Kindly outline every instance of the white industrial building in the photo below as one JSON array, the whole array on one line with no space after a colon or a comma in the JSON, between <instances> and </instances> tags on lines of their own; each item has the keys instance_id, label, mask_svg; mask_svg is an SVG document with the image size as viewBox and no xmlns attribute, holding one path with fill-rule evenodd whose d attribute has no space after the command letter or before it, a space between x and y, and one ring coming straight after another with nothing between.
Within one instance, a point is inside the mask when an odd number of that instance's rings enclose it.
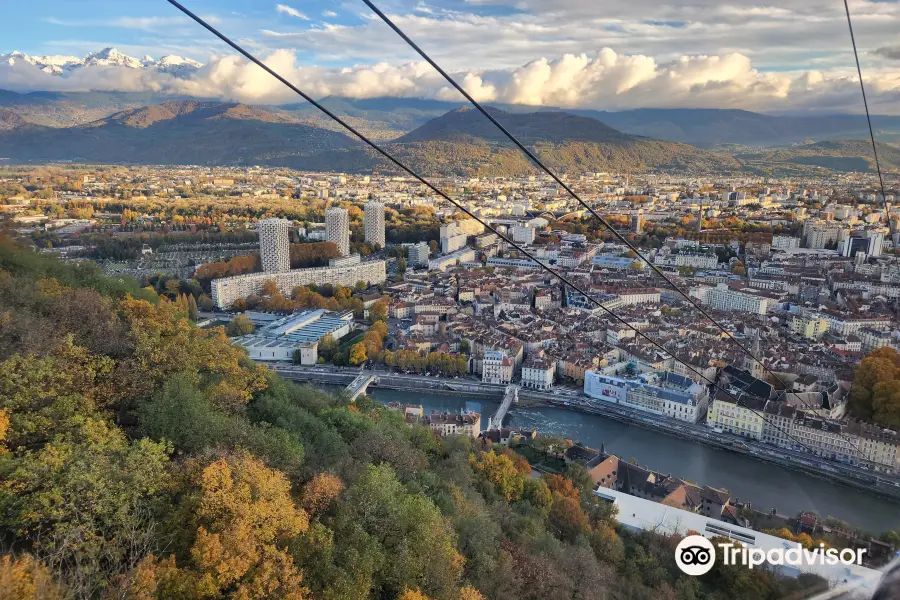
<instances>
[{"instance_id":1,"label":"white industrial building","mask_svg":"<svg viewBox=\"0 0 900 600\"><path fill-rule=\"evenodd\" d=\"M385 207L381 202L375 201L370 201L365 204L364 211L364 238L367 243L375 244L382 248L386 246L385 231Z\"/></svg>"},{"instance_id":2,"label":"white industrial building","mask_svg":"<svg viewBox=\"0 0 900 600\"><path fill-rule=\"evenodd\" d=\"M290 270L289 238L291 222L285 219L277 218L270 218L259 221L258 226L260 254L263 271L275 273Z\"/></svg>"},{"instance_id":3,"label":"white industrial building","mask_svg":"<svg viewBox=\"0 0 900 600\"><path fill-rule=\"evenodd\" d=\"M331 207L325 211L326 227L326 239L336 245L341 256L346 256L350 254L349 235L349 215L347 210L339 207Z\"/></svg>"},{"instance_id":4,"label":"white industrial building","mask_svg":"<svg viewBox=\"0 0 900 600\"><path fill-rule=\"evenodd\" d=\"M323 309L316 309L293 314L271 322L253 333L235 339L235 344L244 347L252 359L259 360L280 361L291 360L296 349L301 351L301 364L315 364L317 360L317 345L325 336L331 336L335 341L350 333L353 326L353 311L345 311L340 313L330 312Z\"/></svg>"}]
</instances>

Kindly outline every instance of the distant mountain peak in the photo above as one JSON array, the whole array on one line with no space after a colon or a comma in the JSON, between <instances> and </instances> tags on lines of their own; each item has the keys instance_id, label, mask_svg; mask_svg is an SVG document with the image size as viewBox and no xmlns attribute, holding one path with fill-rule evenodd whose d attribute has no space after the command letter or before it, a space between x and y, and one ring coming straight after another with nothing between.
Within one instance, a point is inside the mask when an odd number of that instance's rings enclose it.
<instances>
[{"instance_id":1,"label":"distant mountain peak","mask_svg":"<svg viewBox=\"0 0 900 600\"><path fill-rule=\"evenodd\" d=\"M179 77L186 76L204 65L189 58L173 55L167 55L157 61L153 57L146 55L140 59L129 56L114 47L108 47L95 52L90 52L83 58L68 56L30 56L18 51L14 51L7 54L0 54L0 61L14 66L17 61L23 61L35 66L49 75L58 76L63 76L75 70L87 68L107 68L112 67L132 69L153 69Z\"/></svg>"},{"instance_id":2,"label":"distant mountain peak","mask_svg":"<svg viewBox=\"0 0 900 600\"><path fill-rule=\"evenodd\" d=\"M625 142L632 137L608 126L597 119L575 115L564 111L543 111L528 113L510 113L488 105L485 110L524 143L582 141L598 143ZM432 120L397 140L399 142L418 142L467 139L509 143L504 134L490 124L480 112L470 107L460 107Z\"/></svg>"}]
</instances>

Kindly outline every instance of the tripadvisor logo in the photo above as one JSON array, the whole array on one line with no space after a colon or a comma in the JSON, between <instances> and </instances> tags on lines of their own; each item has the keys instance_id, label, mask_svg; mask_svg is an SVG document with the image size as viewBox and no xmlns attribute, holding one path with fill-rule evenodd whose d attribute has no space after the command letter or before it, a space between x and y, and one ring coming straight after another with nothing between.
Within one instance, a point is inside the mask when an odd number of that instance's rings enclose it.
<instances>
[{"instance_id":1,"label":"tripadvisor logo","mask_svg":"<svg viewBox=\"0 0 900 600\"><path fill-rule=\"evenodd\" d=\"M783 566L826 565L861 565L866 549L837 548L827 548L822 544L816 548L808 549L797 543L785 543L783 548L772 548L767 551L761 548L736 545L733 541L717 544L722 551L723 565L742 565L751 569L764 565ZM684 538L677 546L675 552L676 563L680 570L688 575L697 576L702 575L710 571L716 560L715 547L711 541L701 535L691 535Z\"/></svg>"},{"instance_id":2,"label":"tripadvisor logo","mask_svg":"<svg viewBox=\"0 0 900 600\"><path fill-rule=\"evenodd\" d=\"M688 575L695 576L699 576L705 574L713 567L715 560L715 549L712 543L705 537L697 535L691 535L684 538L677 546L675 552L675 557L676 563L680 570Z\"/></svg>"}]
</instances>

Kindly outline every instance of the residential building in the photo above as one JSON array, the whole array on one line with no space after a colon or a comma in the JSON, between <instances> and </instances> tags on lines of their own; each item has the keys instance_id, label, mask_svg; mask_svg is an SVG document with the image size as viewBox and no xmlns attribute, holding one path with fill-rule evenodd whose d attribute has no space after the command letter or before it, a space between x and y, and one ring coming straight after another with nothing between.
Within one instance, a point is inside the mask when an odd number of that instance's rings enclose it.
<instances>
[{"instance_id":1,"label":"residential building","mask_svg":"<svg viewBox=\"0 0 900 600\"><path fill-rule=\"evenodd\" d=\"M527 225L525 226L514 226L510 228L509 232L513 241L519 243L530 244L534 242L536 235L536 229Z\"/></svg>"},{"instance_id":2,"label":"residential building","mask_svg":"<svg viewBox=\"0 0 900 600\"><path fill-rule=\"evenodd\" d=\"M230 308L236 300L246 298L252 294L261 295L266 281L273 280L283 295L289 296L295 287L313 285L319 286L327 284L353 287L359 280L369 285L384 282L386 278L386 263L382 260L375 260L344 267L322 267L299 269L276 273L255 273L216 279L210 283L213 303L220 309Z\"/></svg>"},{"instance_id":3,"label":"residential building","mask_svg":"<svg viewBox=\"0 0 900 600\"><path fill-rule=\"evenodd\" d=\"M691 295L698 298L703 304L708 305L715 309L724 311L747 312L755 314L767 314L771 298L749 288L740 291L730 288L726 283L720 283L714 288L702 286L691 289Z\"/></svg>"},{"instance_id":4,"label":"residential building","mask_svg":"<svg viewBox=\"0 0 900 600\"><path fill-rule=\"evenodd\" d=\"M453 435L460 435L476 438L481 434L481 415L476 412L469 412L455 413L435 411L425 416L422 405L406 405L395 402L387 403L387 408L403 413L406 422L412 424L421 424L429 427L437 434L442 437Z\"/></svg>"},{"instance_id":5,"label":"residential building","mask_svg":"<svg viewBox=\"0 0 900 600\"><path fill-rule=\"evenodd\" d=\"M797 237L784 235L773 235L771 246L772 249L795 249L800 247L801 238Z\"/></svg>"},{"instance_id":6,"label":"residential building","mask_svg":"<svg viewBox=\"0 0 900 600\"><path fill-rule=\"evenodd\" d=\"M645 220L644 214L642 209L639 209L636 213L631 216L631 232L634 233L639 234L643 233L644 226Z\"/></svg>"},{"instance_id":7,"label":"residential building","mask_svg":"<svg viewBox=\"0 0 900 600\"><path fill-rule=\"evenodd\" d=\"M858 330L856 334L860 338L862 351L867 354L873 350L891 345L892 337L890 331L881 331L868 327L864 327Z\"/></svg>"},{"instance_id":8,"label":"residential building","mask_svg":"<svg viewBox=\"0 0 900 600\"><path fill-rule=\"evenodd\" d=\"M385 209L383 203L376 201L368 201L364 207L364 236L366 242L384 248L386 243L385 236Z\"/></svg>"},{"instance_id":9,"label":"residential building","mask_svg":"<svg viewBox=\"0 0 900 600\"><path fill-rule=\"evenodd\" d=\"M326 239L336 245L341 256L347 256L350 252L349 236L350 232L349 227L349 215L347 210L339 207L331 207L325 211L326 227Z\"/></svg>"},{"instance_id":10,"label":"residential building","mask_svg":"<svg viewBox=\"0 0 900 600\"><path fill-rule=\"evenodd\" d=\"M521 384L523 388L546 390L552 389L556 368L555 362L549 359L542 357L535 357L533 356L526 359L522 365L521 380Z\"/></svg>"},{"instance_id":11,"label":"residential building","mask_svg":"<svg viewBox=\"0 0 900 600\"><path fill-rule=\"evenodd\" d=\"M791 332L808 339L820 339L828 330L829 322L820 315L816 314L808 313L806 314L796 314L792 316L789 325Z\"/></svg>"},{"instance_id":12,"label":"residential building","mask_svg":"<svg viewBox=\"0 0 900 600\"><path fill-rule=\"evenodd\" d=\"M485 351L482 363L482 381L487 383L502 384L507 384L512 381L514 365L514 361L501 351L493 350Z\"/></svg>"},{"instance_id":13,"label":"residential building","mask_svg":"<svg viewBox=\"0 0 900 600\"><path fill-rule=\"evenodd\" d=\"M708 410L707 417L707 424L711 427L752 439L761 440L763 436L765 420L763 411L767 401L763 399L738 391L732 394L719 389L716 393Z\"/></svg>"},{"instance_id":14,"label":"residential building","mask_svg":"<svg viewBox=\"0 0 900 600\"><path fill-rule=\"evenodd\" d=\"M416 244L408 247L408 260L409 266L414 268L428 265L430 253L430 248L428 242L420 242Z\"/></svg>"},{"instance_id":15,"label":"residential building","mask_svg":"<svg viewBox=\"0 0 900 600\"><path fill-rule=\"evenodd\" d=\"M289 238L291 222L285 219L277 218L270 218L259 221L258 226L260 254L263 271L271 273L276 273L290 270L290 255Z\"/></svg>"}]
</instances>

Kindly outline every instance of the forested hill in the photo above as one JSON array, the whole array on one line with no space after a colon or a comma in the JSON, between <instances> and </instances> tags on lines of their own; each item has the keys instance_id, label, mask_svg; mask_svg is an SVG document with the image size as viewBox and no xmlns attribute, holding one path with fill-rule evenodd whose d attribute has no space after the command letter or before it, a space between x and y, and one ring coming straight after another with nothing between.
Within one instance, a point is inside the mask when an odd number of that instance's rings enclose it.
<instances>
[{"instance_id":1,"label":"forested hill","mask_svg":"<svg viewBox=\"0 0 900 600\"><path fill-rule=\"evenodd\" d=\"M636 537L618 529L610 510L592 503L585 471L574 468L565 477L531 478L528 462L510 449L493 449L467 439L438 439L422 426L407 426L398 413L379 408L363 396L354 406L316 390L291 385L249 361L220 328L205 331L190 324L184 297L172 302L125 280L104 277L94 265L74 266L22 249L0 236L0 536L0 596L12 600L109 599L177 599L470 600L664 599L736 598L754 600L782 597L822 581L778 579L764 571L718 565L701 579L681 575L672 559L676 539L647 534ZM541 438L531 451L557 452L562 441Z\"/></svg>"}]
</instances>

